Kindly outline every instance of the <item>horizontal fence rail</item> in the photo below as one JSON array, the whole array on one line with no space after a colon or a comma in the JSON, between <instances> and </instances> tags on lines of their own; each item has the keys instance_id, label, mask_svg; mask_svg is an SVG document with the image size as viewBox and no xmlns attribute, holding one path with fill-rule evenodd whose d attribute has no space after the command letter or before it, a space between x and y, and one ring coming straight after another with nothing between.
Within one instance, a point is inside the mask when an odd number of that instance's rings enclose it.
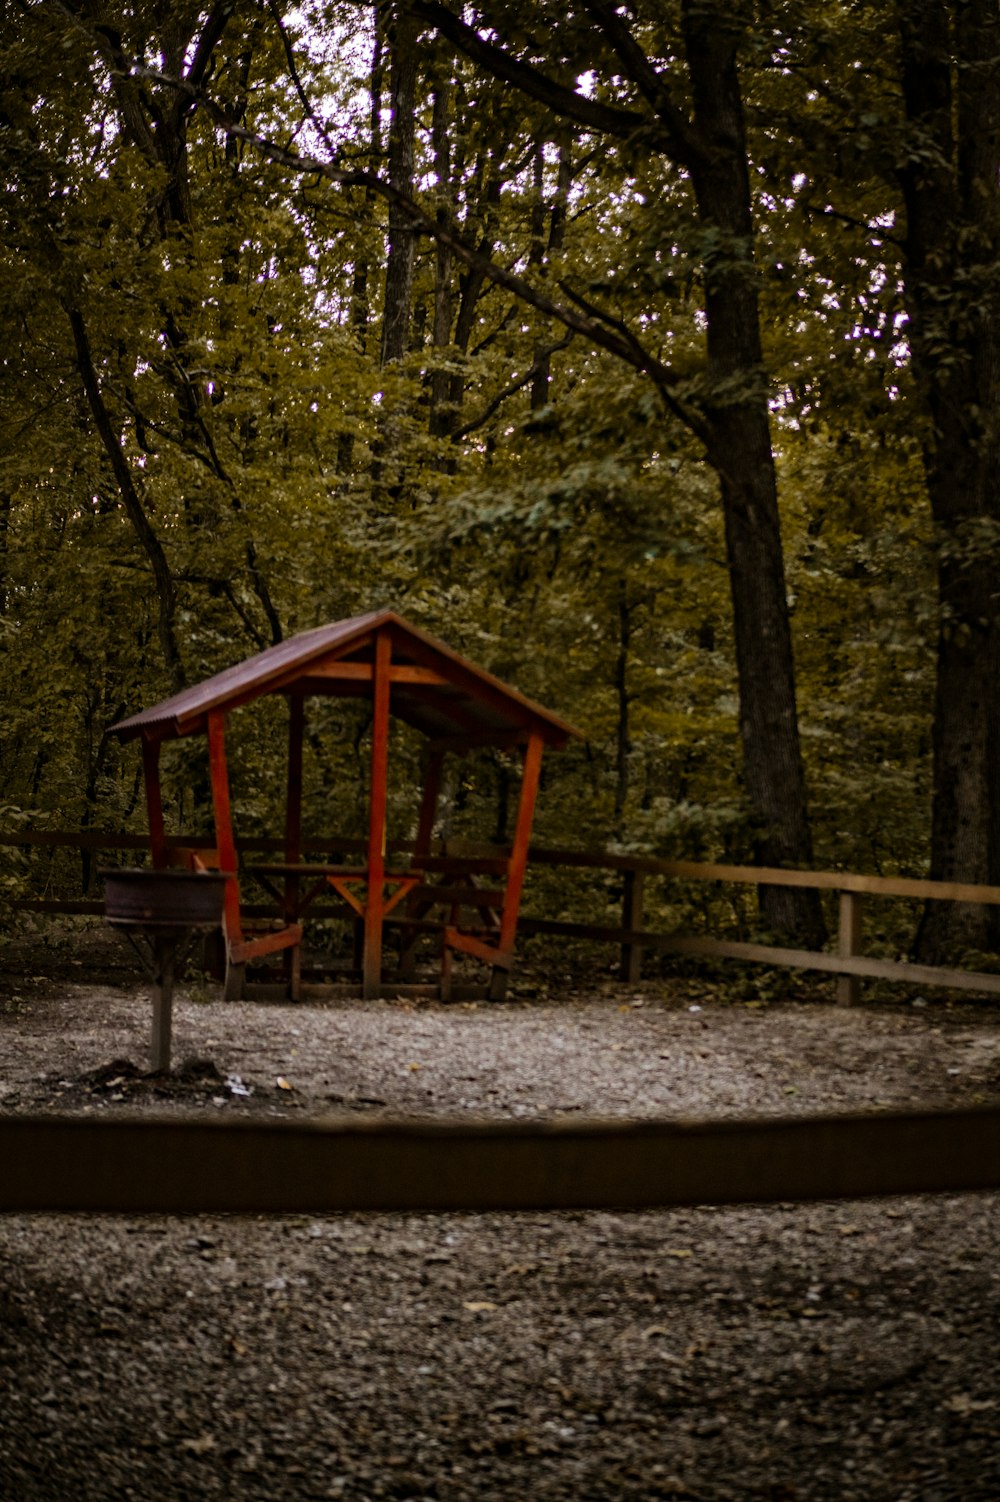
<instances>
[{"instance_id":1,"label":"horizontal fence rail","mask_svg":"<svg viewBox=\"0 0 1000 1502\"><path fill-rule=\"evenodd\" d=\"M949 1112L683 1122L446 1122L380 1121L302 1124L204 1120L0 1116L0 1212L193 1213L277 1213L625 1210L691 1205L789 1202L924 1193L985 1191L1000 1188L1000 1108Z\"/></svg>"},{"instance_id":2,"label":"horizontal fence rail","mask_svg":"<svg viewBox=\"0 0 1000 1502\"><path fill-rule=\"evenodd\" d=\"M1000 996L1000 974L868 957L862 951L862 906L864 899L900 899L1000 905L1000 887L923 879L694 862L608 852L531 847L531 867L614 873L622 878L622 920L620 925L553 919L525 913L518 922L520 932L619 947L621 979L635 983L639 979L643 954L647 951L713 959L727 959L836 975L838 1002L857 1003L862 979L902 982ZM840 915L835 953L695 935L659 932L644 927L646 881L652 877L675 881L790 887L838 893ZM148 836L86 831L0 831L0 846L75 849L82 852L149 852ZM16 906L34 913L96 915L103 912L103 903L95 898L22 898ZM422 862L438 872L473 871L488 874L504 868L497 847L485 847L476 859L445 855ZM363 840L323 836L302 840L303 857L337 850L348 854L365 850ZM237 840L239 853L281 853L284 841L270 836ZM212 837L174 836L166 842L173 849L211 848ZM277 915L275 904L259 903L244 908L252 918ZM338 917L337 908L315 908L316 917Z\"/></svg>"}]
</instances>

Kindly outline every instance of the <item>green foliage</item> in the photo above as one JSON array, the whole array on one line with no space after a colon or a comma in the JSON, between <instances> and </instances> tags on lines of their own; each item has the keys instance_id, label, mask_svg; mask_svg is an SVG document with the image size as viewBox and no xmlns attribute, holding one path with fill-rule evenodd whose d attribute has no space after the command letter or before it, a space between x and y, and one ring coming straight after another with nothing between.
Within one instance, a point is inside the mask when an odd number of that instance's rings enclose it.
<instances>
[{"instance_id":1,"label":"green foliage","mask_svg":"<svg viewBox=\"0 0 1000 1502\"><path fill-rule=\"evenodd\" d=\"M717 480L680 412L724 400L706 376L704 274L733 248L696 218L689 177L641 139L615 140L575 128L426 37L421 42L414 193L433 215L517 272L538 297L574 296L670 364L671 401L644 375L421 238L415 246L406 358L381 369L387 212L373 195L271 162L200 107L174 120L179 168L150 148L153 118L175 103L168 84L116 73L101 34L56 8L5 6L0 85L0 334L0 784L11 803L40 810L52 825L143 827L136 754L106 736L116 718L171 692L161 621L169 614L189 682L297 630L389 603L582 727L587 742L547 762L537 839L707 859L749 857L754 835L740 778L738 672ZM740 61L748 109L766 372L770 387L802 730L819 864L918 872L927 861L935 542L920 467L926 416L911 385L888 169L926 149L900 126L898 80L869 65L877 24L858 6L788 4L747 33ZM213 46L210 91L232 122L304 153L336 147L338 164L382 168L393 125L386 84L387 37L376 38L369 6L317 1L288 20L287 40L314 113L306 117L273 14L238 3ZM633 108L635 94L595 57L586 12L509 3L489 8L499 35L568 88L587 74L599 102ZM349 704L318 707L305 763L310 828L356 833L366 779L364 714ZM234 717L232 784L241 826L250 834L278 828L285 727L277 706ZM495 753L463 764L445 798L449 830L470 839L502 835L513 767ZM165 601L84 386L68 312L82 316L113 436L168 568L173 597ZM189 57L205 14L137 5L120 20L125 57L147 63ZM168 815L178 829L207 828L207 778L200 748L181 746L164 758ZM687 108L674 6L635 33L668 72ZM419 748L400 734L394 827L411 833ZM994 535L970 525L948 546L990 550ZM686 893L662 917L691 919L698 898ZM618 899L595 884L593 917ZM851 184L850 204L829 190L833 179Z\"/></svg>"}]
</instances>

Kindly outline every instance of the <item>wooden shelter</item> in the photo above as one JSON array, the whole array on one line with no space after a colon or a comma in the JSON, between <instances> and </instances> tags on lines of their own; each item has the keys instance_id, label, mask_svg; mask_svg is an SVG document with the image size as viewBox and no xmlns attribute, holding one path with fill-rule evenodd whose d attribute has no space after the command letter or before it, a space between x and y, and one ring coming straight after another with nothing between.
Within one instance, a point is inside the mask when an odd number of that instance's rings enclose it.
<instances>
[{"instance_id":1,"label":"wooden shelter","mask_svg":"<svg viewBox=\"0 0 1000 1502\"><path fill-rule=\"evenodd\" d=\"M283 951L292 996L298 996L303 913L318 892L332 890L358 925L362 995L378 996L383 982L383 929L392 911L403 926L403 971L417 935L428 930L440 934L441 994L448 994L453 953L469 955L490 968L489 995L501 996L511 964L542 755L546 746L561 747L579 731L389 610L347 619L298 634L112 727L121 740L141 738L153 865L164 868L172 857L166 840L160 778L160 748L166 741L204 733L208 744L216 848L206 862L229 874L224 913L228 996L240 995L246 963ZM232 711L274 693L285 697L289 705L287 796L283 862L251 868L256 879L280 883L283 920L278 929L252 936L243 923L226 751L226 720ZM370 797L366 850L354 866L314 864L302 860L302 755L307 700L315 695L366 698L372 705ZM465 754L477 747L520 748L524 756L521 789L512 843L489 862L460 862L433 854L432 841L444 760L449 753ZM426 770L411 860L389 868L386 833L390 716L408 723L428 739ZM475 884L485 869L497 890L484 890Z\"/></svg>"}]
</instances>

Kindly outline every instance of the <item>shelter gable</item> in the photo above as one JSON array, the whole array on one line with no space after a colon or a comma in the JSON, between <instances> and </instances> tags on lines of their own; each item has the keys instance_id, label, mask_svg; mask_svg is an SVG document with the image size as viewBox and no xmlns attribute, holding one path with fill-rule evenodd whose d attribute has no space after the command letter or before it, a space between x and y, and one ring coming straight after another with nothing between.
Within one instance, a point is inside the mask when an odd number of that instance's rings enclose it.
<instances>
[{"instance_id":1,"label":"shelter gable","mask_svg":"<svg viewBox=\"0 0 1000 1502\"><path fill-rule=\"evenodd\" d=\"M139 735L160 741L205 731L210 713L227 713L267 694L367 697L372 691L377 639L388 637L391 647L391 713L433 740L463 740L467 745L509 743L537 733L548 744L560 746L579 731L390 610L355 617L297 634L112 727L112 732L124 740Z\"/></svg>"}]
</instances>

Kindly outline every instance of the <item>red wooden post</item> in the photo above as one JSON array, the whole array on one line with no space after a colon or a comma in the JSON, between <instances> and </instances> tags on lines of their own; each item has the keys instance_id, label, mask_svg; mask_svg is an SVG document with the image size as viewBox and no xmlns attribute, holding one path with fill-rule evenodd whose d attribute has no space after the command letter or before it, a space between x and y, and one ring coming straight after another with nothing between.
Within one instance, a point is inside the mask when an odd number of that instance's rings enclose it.
<instances>
[{"instance_id":1,"label":"red wooden post","mask_svg":"<svg viewBox=\"0 0 1000 1502\"><path fill-rule=\"evenodd\" d=\"M161 741L144 736L141 740L143 768L143 776L149 828L152 866L157 869L162 869L168 864L159 770L160 750Z\"/></svg>"},{"instance_id":2,"label":"red wooden post","mask_svg":"<svg viewBox=\"0 0 1000 1502\"><path fill-rule=\"evenodd\" d=\"M544 745L540 735L531 734L525 750L521 788L516 825L508 865L507 882L501 919L498 947L501 954L508 958L514 945L520 901L526 872L530 837ZM491 999L501 999L506 986L507 967L495 967L491 981L490 993Z\"/></svg>"},{"instance_id":3,"label":"red wooden post","mask_svg":"<svg viewBox=\"0 0 1000 1502\"><path fill-rule=\"evenodd\" d=\"M424 857L430 854L439 798L445 753L439 749L431 749L427 759L414 850L413 864L419 868ZM402 933L399 972L400 978L411 981L415 972L417 935L416 931L403 929ZM411 897L407 904L408 913L419 915L419 899Z\"/></svg>"},{"instance_id":4,"label":"red wooden post","mask_svg":"<svg viewBox=\"0 0 1000 1502\"><path fill-rule=\"evenodd\" d=\"M517 818L508 866L508 876L501 922L499 946L501 952L509 952L513 946L516 930L520 899L525 877L533 815L538 786L543 749L543 740L538 734L532 734L525 749L522 781Z\"/></svg>"},{"instance_id":5,"label":"red wooden post","mask_svg":"<svg viewBox=\"0 0 1000 1502\"><path fill-rule=\"evenodd\" d=\"M415 864L419 865L420 859L430 853L440 791L445 753L440 750L432 750L429 754L425 775L414 853Z\"/></svg>"},{"instance_id":6,"label":"red wooden post","mask_svg":"<svg viewBox=\"0 0 1000 1502\"><path fill-rule=\"evenodd\" d=\"M231 946L242 939L239 886L236 878L237 860L232 824L228 776L225 748L225 713L209 713L207 720L207 735L214 820L220 870L231 874L232 880L227 884L224 908L224 923L227 942Z\"/></svg>"},{"instance_id":7,"label":"red wooden post","mask_svg":"<svg viewBox=\"0 0 1000 1502\"><path fill-rule=\"evenodd\" d=\"M382 946L386 836L387 780L389 727L391 640L385 632L375 638L373 682L373 706L367 883L363 961L362 995L367 999L379 996L381 988Z\"/></svg>"},{"instance_id":8,"label":"red wooden post","mask_svg":"<svg viewBox=\"0 0 1000 1502\"><path fill-rule=\"evenodd\" d=\"M289 719L285 846L285 863L296 864L301 858L302 816L302 767L304 728L304 696L292 693L289 697ZM301 976L301 945L295 944L284 951L284 970L291 1000L299 1000ZM284 887L284 922L292 925L298 921L299 878L294 875L286 875Z\"/></svg>"}]
</instances>

